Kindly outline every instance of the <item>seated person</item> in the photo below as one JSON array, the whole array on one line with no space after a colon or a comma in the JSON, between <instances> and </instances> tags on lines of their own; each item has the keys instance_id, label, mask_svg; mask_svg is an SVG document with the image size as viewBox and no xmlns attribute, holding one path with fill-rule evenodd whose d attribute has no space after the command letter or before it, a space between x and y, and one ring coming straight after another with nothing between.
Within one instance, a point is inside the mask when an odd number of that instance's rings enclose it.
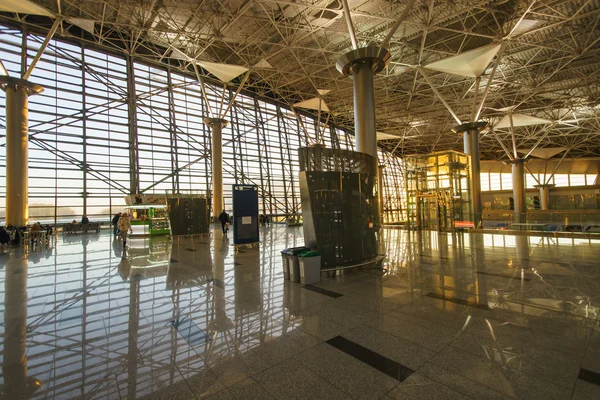
<instances>
[{"instance_id":1,"label":"seated person","mask_svg":"<svg viewBox=\"0 0 600 400\"><path fill-rule=\"evenodd\" d=\"M88 217L85 215L82 216L81 224L88 224L90 222Z\"/></svg>"},{"instance_id":2,"label":"seated person","mask_svg":"<svg viewBox=\"0 0 600 400\"><path fill-rule=\"evenodd\" d=\"M31 227L30 232L41 232L42 230L41 224L42 223L38 222Z\"/></svg>"},{"instance_id":3,"label":"seated person","mask_svg":"<svg viewBox=\"0 0 600 400\"><path fill-rule=\"evenodd\" d=\"M12 245L18 245L21 243L22 235L21 231L17 229L15 231L14 238L11 242Z\"/></svg>"},{"instance_id":4,"label":"seated person","mask_svg":"<svg viewBox=\"0 0 600 400\"><path fill-rule=\"evenodd\" d=\"M74 220L70 223L73 224L78 224L78 221Z\"/></svg>"}]
</instances>

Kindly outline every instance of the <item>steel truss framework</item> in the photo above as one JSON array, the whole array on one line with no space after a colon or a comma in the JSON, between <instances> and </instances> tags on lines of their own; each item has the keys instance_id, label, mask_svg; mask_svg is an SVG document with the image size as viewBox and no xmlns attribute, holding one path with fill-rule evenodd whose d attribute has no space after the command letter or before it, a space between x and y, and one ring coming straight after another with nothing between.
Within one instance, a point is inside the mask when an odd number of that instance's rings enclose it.
<instances>
[{"instance_id":1,"label":"steel truss framework","mask_svg":"<svg viewBox=\"0 0 600 400\"><path fill-rule=\"evenodd\" d=\"M152 193L182 190L204 192L211 187L210 160L211 149L209 128L202 122L210 107L218 111L233 95L234 90L206 83L204 96L196 78L172 69L137 61L137 57L114 55L81 44L52 40L30 79L43 85L47 91L30 101L30 198L32 219L75 219L82 215L105 218L122 208L124 195L131 192ZM297 148L321 141L332 148L353 149L353 137L333 124L294 111L282 105L246 94L239 94L225 118L231 123L223 130L224 182L226 205L230 201L231 185L235 183L257 184L260 188L261 213L282 216L298 213L300 207ZM26 49L27 61L33 58L44 38L31 33L25 35L19 30L2 26L0 57L11 74L17 75L23 67L22 49ZM401 199L396 196L396 188L402 187L401 161L380 150L379 158L392 160L385 179L386 221L397 221L401 216ZM1 174L5 174L4 138L0 137ZM0 127L5 123L2 111L0 115Z\"/></svg>"},{"instance_id":2,"label":"steel truss framework","mask_svg":"<svg viewBox=\"0 0 600 400\"><path fill-rule=\"evenodd\" d=\"M402 155L462 148L461 138L449 131L455 123L443 102L464 122L469 120L475 98L475 79L431 71L426 80L422 68L429 63L493 43L502 43L503 47L483 73L480 83L480 93L486 88L481 117L493 123L509 110L550 119L556 122L550 129L521 129L484 135L480 145L483 159L504 159L508 157L499 141L514 138L520 148L561 146L569 149L570 157L600 156L599 114L600 92L598 82L600 47L600 5L597 0L456 0L450 1L418 0L388 45L393 57L391 65L376 78L378 131L399 137L382 143ZM341 127L352 128L352 82L335 71L335 61L351 47L341 1L297 0L235 0L225 1L173 0L151 1L34 0L55 15L65 18L58 33L64 37L78 38L113 51L140 57L151 63L163 63L187 73L194 71L195 60L251 66L251 74L246 84L248 90L289 104L315 97L319 88L331 91L323 97L331 111L331 120ZM409 1L357 0L348 2L359 45L379 44ZM47 32L53 19L4 13L3 19L26 25L31 30ZM74 17L93 23L93 29L85 31L67 21Z\"/></svg>"}]
</instances>

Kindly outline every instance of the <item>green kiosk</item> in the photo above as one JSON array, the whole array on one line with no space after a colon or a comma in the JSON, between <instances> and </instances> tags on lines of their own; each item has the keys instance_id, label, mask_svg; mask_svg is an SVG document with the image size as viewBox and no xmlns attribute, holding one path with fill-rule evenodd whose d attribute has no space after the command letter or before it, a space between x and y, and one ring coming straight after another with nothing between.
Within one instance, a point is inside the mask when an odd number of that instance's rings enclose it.
<instances>
[{"instance_id":1,"label":"green kiosk","mask_svg":"<svg viewBox=\"0 0 600 400\"><path fill-rule=\"evenodd\" d=\"M130 195L125 197L128 211L132 216L131 224L133 233L130 236L146 236L169 235L170 231L168 209L165 196L143 195Z\"/></svg>"}]
</instances>

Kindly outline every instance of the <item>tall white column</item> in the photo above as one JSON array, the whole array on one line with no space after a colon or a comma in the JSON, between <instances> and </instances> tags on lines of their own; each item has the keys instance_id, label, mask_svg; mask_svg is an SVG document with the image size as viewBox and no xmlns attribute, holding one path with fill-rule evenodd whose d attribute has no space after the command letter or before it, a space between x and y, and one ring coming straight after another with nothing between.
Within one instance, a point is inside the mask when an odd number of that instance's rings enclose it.
<instances>
[{"instance_id":1,"label":"tall white column","mask_svg":"<svg viewBox=\"0 0 600 400\"><path fill-rule=\"evenodd\" d=\"M28 97L42 92L43 88L41 86L22 79L0 76L0 86L6 93L6 223L15 226L26 226L28 222Z\"/></svg>"},{"instance_id":2,"label":"tall white column","mask_svg":"<svg viewBox=\"0 0 600 400\"><path fill-rule=\"evenodd\" d=\"M371 46L373 47L365 47L353 50L347 53L338 60L336 67L342 74L353 77L354 101L355 146L356 151L368 154L376 158L377 152L374 77L378 72L382 71L389 62L391 58L391 54L387 49Z\"/></svg>"},{"instance_id":3,"label":"tall white column","mask_svg":"<svg viewBox=\"0 0 600 400\"><path fill-rule=\"evenodd\" d=\"M541 210L549 210L550 190L552 188L556 186L553 184L542 184L540 185L536 185L535 187L539 189L540 193L540 206Z\"/></svg>"},{"instance_id":4,"label":"tall white column","mask_svg":"<svg viewBox=\"0 0 600 400\"><path fill-rule=\"evenodd\" d=\"M459 132L463 133L464 153L470 155L470 191L471 211L473 215L473 221L476 228L481 227L482 217L481 182L480 177L480 164L479 141L479 132L488 124L484 122L473 122L469 123L465 123L454 128L454 132Z\"/></svg>"},{"instance_id":5,"label":"tall white column","mask_svg":"<svg viewBox=\"0 0 600 400\"><path fill-rule=\"evenodd\" d=\"M217 118L207 118L203 121L211 128L211 141L212 149L211 158L212 180L212 198L213 216L215 220L224 209L223 192L223 170L222 147L222 128L226 126L228 122L225 120Z\"/></svg>"},{"instance_id":6,"label":"tall white column","mask_svg":"<svg viewBox=\"0 0 600 400\"><path fill-rule=\"evenodd\" d=\"M525 184L525 164L526 160L522 159L516 159L511 161L512 167L512 184L513 188L514 210L514 222L520 223L524 223L526 219L525 217L526 209Z\"/></svg>"}]
</instances>

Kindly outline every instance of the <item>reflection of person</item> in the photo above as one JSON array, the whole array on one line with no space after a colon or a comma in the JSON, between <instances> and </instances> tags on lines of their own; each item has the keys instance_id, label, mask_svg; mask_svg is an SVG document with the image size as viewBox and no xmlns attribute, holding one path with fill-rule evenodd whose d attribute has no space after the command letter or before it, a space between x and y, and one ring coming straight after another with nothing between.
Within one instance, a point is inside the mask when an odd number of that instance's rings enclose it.
<instances>
[{"instance_id":1,"label":"reflection of person","mask_svg":"<svg viewBox=\"0 0 600 400\"><path fill-rule=\"evenodd\" d=\"M90 222L88 217L85 215L82 216L81 224L88 224Z\"/></svg>"},{"instance_id":2,"label":"reflection of person","mask_svg":"<svg viewBox=\"0 0 600 400\"><path fill-rule=\"evenodd\" d=\"M222 231L224 235L227 235L227 227L226 225L229 221L229 215L223 210L221 214L220 214L218 218L221 223L222 227Z\"/></svg>"},{"instance_id":3,"label":"reflection of person","mask_svg":"<svg viewBox=\"0 0 600 400\"><path fill-rule=\"evenodd\" d=\"M5 249L5 245L7 247L10 241L10 235L8 231L7 231L5 227L1 227L0 230L0 247L4 253Z\"/></svg>"},{"instance_id":4,"label":"reflection of person","mask_svg":"<svg viewBox=\"0 0 600 400\"><path fill-rule=\"evenodd\" d=\"M119 234L118 227L118 222L122 214L122 213L118 212L120 213L116 214L115 215L112 219L113 230L114 236L117 236L118 232Z\"/></svg>"},{"instance_id":5,"label":"reflection of person","mask_svg":"<svg viewBox=\"0 0 600 400\"><path fill-rule=\"evenodd\" d=\"M119 258L123 256L124 255L123 250L123 248L121 242L115 238L114 238L112 246L115 257Z\"/></svg>"},{"instance_id":6,"label":"reflection of person","mask_svg":"<svg viewBox=\"0 0 600 400\"><path fill-rule=\"evenodd\" d=\"M131 270L131 265L124 253L122 258L118 265L118 272L120 276L121 276L123 280L127 280L129 278Z\"/></svg>"},{"instance_id":7,"label":"reflection of person","mask_svg":"<svg viewBox=\"0 0 600 400\"><path fill-rule=\"evenodd\" d=\"M126 246L128 232L129 230L132 234L133 233L130 220L129 215L125 213L123 213L120 218L118 222L118 228L120 231L121 238L123 239L123 246Z\"/></svg>"}]
</instances>

